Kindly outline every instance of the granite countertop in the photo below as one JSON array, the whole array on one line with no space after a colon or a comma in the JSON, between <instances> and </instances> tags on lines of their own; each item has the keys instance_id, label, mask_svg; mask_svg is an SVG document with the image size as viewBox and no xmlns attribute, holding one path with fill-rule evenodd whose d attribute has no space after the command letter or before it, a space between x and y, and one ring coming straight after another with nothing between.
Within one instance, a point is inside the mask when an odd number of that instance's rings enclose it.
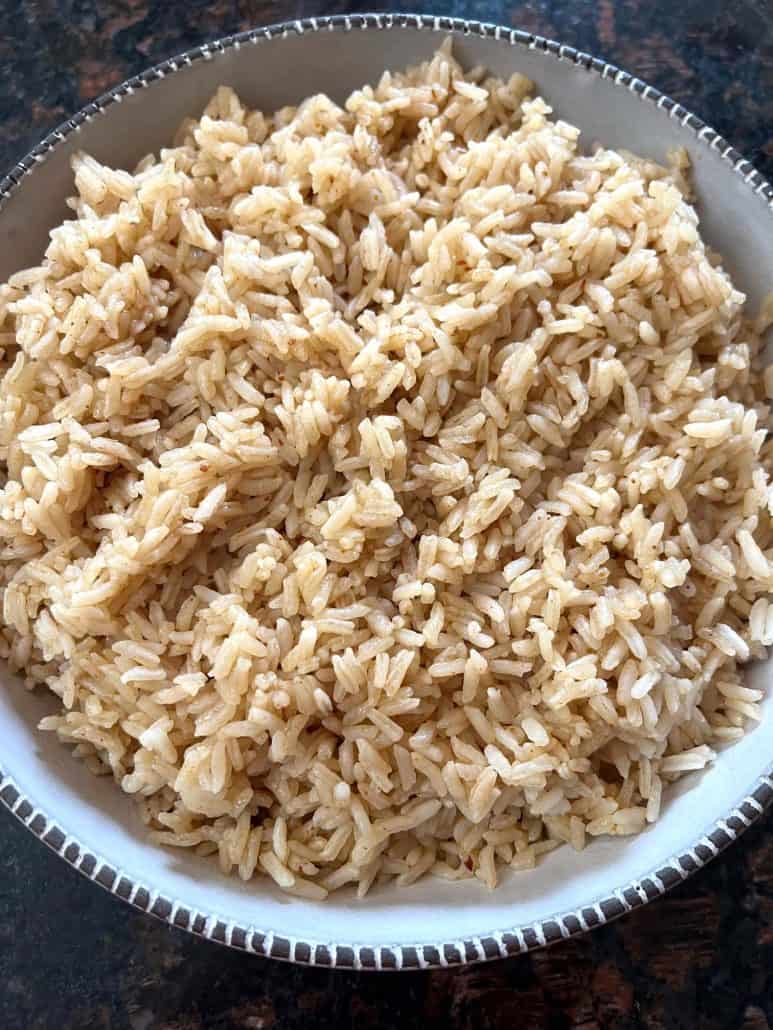
<instances>
[{"instance_id":1,"label":"granite countertop","mask_svg":"<svg viewBox=\"0 0 773 1030\"><path fill-rule=\"evenodd\" d=\"M2 810L0 817L0 1030L100 1030L257 1030L356 1026L391 1030L407 1026L498 1028L740 1028L756 1030L773 1027L773 813L721 858L661 900L616 923L543 952L474 968L400 975L350 973L292 967L220 948L141 915L82 879ZM773 179L773 20L766 0L528 0L510 6L498 0L394 5L390 7L505 23L555 38L618 63L676 98L723 134ZM161 59L215 37L271 21L379 7L368 3L266 3L253 0L6 0L0 3L0 168L7 168L50 128L107 88Z\"/></svg>"}]
</instances>

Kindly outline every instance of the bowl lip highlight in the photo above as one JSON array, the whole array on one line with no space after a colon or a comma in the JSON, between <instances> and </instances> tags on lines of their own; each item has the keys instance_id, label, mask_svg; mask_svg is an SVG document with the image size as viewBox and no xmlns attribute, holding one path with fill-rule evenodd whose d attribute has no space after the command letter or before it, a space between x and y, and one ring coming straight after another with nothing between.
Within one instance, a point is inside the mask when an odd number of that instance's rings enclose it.
<instances>
[{"instance_id":1,"label":"bowl lip highlight","mask_svg":"<svg viewBox=\"0 0 773 1030\"><path fill-rule=\"evenodd\" d=\"M708 826L689 848L638 880L616 887L589 904L530 924L488 931L472 938L439 941L435 944L388 943L378 945L285 937L275 931L240 925L187 905L184 900L167 898L145 882L129 878L88 844L71 836L36 800L24 792L0 763L0 802L38 838L83 875L141 911L201 937L254 954L304 964L359 970L423 969L476 963L522 953L579 935L655 899L715 858L773 805L773 761L734 808ZM773 213L773 187L728 141L687 109L638 78L588 53L529 32L478 21L431 15L366 13L334 15L284 22L240 32L191 49L155 65L109 90L53 130L13 166L0 183L0 217L5 203L23 180L60 144L83 125L128 95L200 60L209 60L242 46L325 31L388 30L394 29L439 32L492 39L517 47L540 51L551 58L567 61L639 96L691 131L699 143L717 152L754 194L760 196Z\"/></svg>"}]
</instances>

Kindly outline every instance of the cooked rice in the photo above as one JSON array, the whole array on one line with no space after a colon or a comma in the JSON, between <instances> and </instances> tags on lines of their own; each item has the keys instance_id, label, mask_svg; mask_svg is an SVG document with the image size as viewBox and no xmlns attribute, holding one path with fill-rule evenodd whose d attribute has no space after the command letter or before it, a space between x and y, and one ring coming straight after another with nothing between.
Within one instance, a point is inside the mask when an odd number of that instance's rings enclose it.
<instances>
[{"instance_id":1,"label":"cooked rice","mask_svg":"<svg viewBox=\"0 0 773 1030\"><path fill-rule=\"evenodd\" d=\"M738 666L773 642L770 417L758 357L763 320L744 321L742 295L703 244L678 160L670 170L610 150L580 151L577 128L557 120L520 74L505 82L461 70L445 46L430 63L351 94L343 110L323 95L265 117L221 87L199 121L184 124L174 147L142 161L133 175L76 156L74 219L53 230L43 265L14 276L0 291L3 357L0 405L3 658L61 699L61 712L42 720L96 772L108 771L136 800L155 841L218 855L222 870L267 875L286 890L313 900L349 883L362 894L378 879L408 884L427 873L494 884L503 868L525 869L562 841L582 849L588 836L636 833L658 817L664 784L703 766L759 716L761 692L744 686Z\"/></svg>"}]
</instances>

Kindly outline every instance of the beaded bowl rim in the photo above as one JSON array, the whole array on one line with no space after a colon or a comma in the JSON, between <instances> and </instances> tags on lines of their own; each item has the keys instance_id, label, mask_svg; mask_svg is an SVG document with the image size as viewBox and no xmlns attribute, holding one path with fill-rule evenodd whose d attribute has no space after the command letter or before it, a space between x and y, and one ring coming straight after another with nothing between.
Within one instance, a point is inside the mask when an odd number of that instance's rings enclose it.
<instances>
[{"instance_id":1,"label":"beaded bowl rim","mask_svg":"<svg viewBox=\"0 0 773 1030\"><path fill-rule=\"evenodd\" d=\"M73 837L32 798L26 795L0 763L0 801L33 834L84 876L139 910L200 937L253 954L303 964L355 970L397 970L437 968L477 963L538 949L578 935L617 918L662 895L720 854L773 805L773 762L734 809L710 825L691 847L641 878L613 889L593 903L526 925L494 930L472 938L447 940L433 945L386 943L380 945L288 938L274 931L227 922L214 913L197 910L181 900L168 898L143 882L128 877L88 845ZM636 94L691 131L699 143L718 153L754 194L759 195L773 212L773 187L725 138L681 105L638 78L585 52L529 32L479 21L431 15L366 13L326 16L284 22L240 32L191 49L155 65L102 94L48 134L9 170L0 183L0 210L25 177L59 145L83 125L130 94L200 60L210 60L233 49L291 36L327 31L414 29L481 37L532 50L572 63Z\"/></svg>"}]
</instances>

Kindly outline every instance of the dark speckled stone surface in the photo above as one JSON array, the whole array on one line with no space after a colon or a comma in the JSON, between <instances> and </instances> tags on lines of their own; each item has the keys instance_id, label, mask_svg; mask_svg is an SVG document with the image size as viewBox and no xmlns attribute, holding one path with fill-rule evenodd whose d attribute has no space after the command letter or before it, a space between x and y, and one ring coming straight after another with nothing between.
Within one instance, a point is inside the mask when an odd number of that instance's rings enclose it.
<instances>
[{"instance_id":1,"label":"dark speckled stone surface","mask_svg":"<svg viewBox=\"0 0 773 1030\"><path fill-rule=\"evenodd\" d=\"M716 862L662 900L588 936L527 957L462 970L394 975L342 973L289 967L219 948L142 916L90 884L43 847L4 811L0 812L0 1030L194 1030L357 1027L396 1030L403 1027L538 1028L685 1028L764 1030L773 1026L773 817L769 816ZM773 178L773 21L770 0L536 0L510 5L494 0L394 5L393 8L496 21L554 37L620 65L676 98L728 138L767 175ZM209 39L269 21L347 10L368 10L372 5L310 2L277 4L229 0L0 0L0 166L8 167L53 126L105 89L152 63Z\"/></svg>"}]
</instances>

